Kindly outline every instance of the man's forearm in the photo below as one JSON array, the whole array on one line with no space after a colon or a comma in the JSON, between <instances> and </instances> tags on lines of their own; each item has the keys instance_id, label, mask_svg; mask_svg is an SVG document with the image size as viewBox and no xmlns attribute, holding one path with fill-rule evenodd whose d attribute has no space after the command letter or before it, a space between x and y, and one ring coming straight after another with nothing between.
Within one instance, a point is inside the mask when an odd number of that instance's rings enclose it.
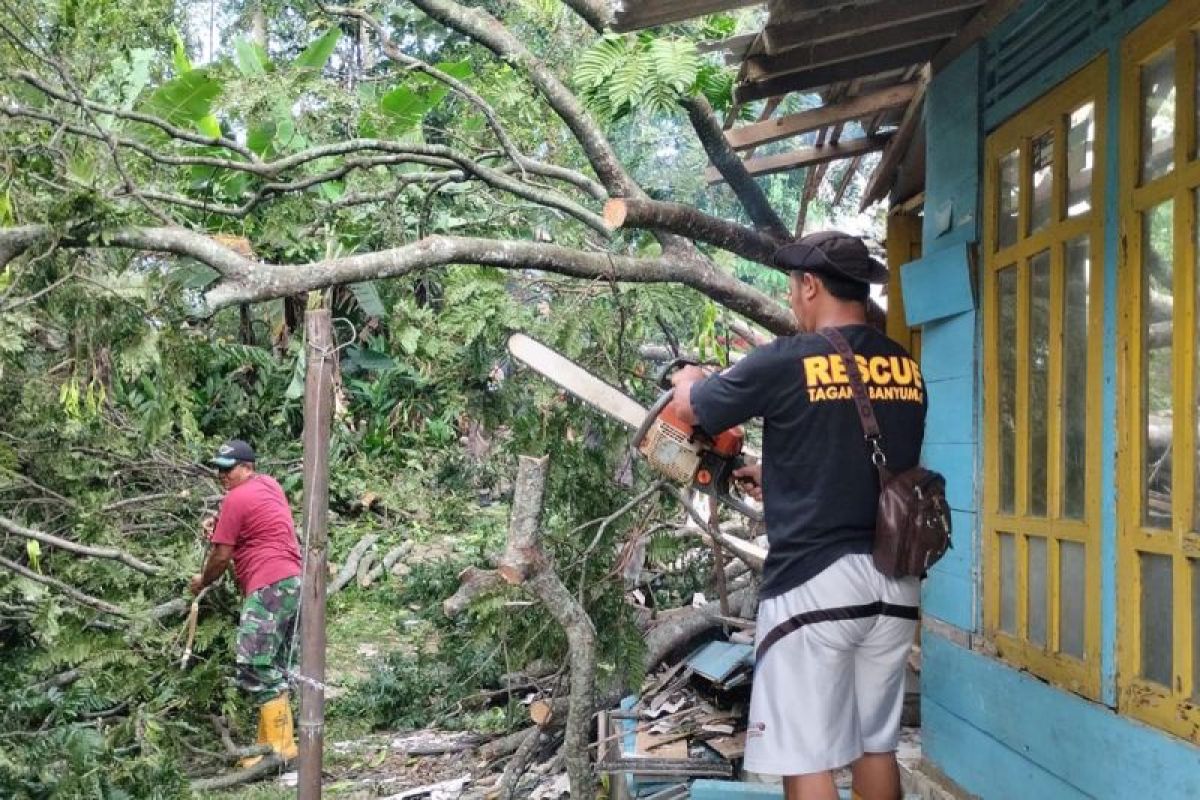
<instances>
[{"instance_id":1,"label":"man's forearm","mask_svg":"<svg viewBox=\"0 0 1200 800\"><path fill-rule=\"evenodd\" d=\"M218 580L221 577L228 567L230 559L226 556L215 549L209 554L201 574L201 582L203 586L207 586Z\"/></svg>"}]
</instances>

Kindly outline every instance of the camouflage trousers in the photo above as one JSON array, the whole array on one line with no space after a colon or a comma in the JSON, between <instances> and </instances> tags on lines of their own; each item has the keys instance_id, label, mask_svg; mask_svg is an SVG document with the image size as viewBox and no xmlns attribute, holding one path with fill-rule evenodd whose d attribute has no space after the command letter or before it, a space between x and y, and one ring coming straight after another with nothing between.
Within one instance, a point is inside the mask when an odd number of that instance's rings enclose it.
<instances>
[{"instance_id":1,"label":"camouflage trousers","mask_svg":"<svg viewBox=\"0 0 1200 800\"><path fill-rule=\"evenodd\" d=\"M294 632L297 624L301 587L300 578L292 577L261 588L245 598L242 607L236 642L237 684L260 704L270 700L288 688L287 676Z\"/></svg>"}]
</instances>

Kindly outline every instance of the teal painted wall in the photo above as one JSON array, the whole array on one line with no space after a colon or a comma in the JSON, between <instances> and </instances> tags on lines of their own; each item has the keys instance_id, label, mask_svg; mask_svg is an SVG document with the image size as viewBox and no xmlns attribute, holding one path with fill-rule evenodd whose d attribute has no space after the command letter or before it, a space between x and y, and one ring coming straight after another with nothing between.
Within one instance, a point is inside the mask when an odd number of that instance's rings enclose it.
<instances>
[{"instance_id":1,"label":"teal painted wall","mask_svg":"<svg viewBox=\"0 0 1200 800\"><path fill-rule=\"evenodd\" d=\"M943 71L929 88L926 99L927 167L922 259L905 266L902 273L909 324L922 324L922 369L929 397L924 456L925 464L947 476L948 498L953 511L953 550L932 568L924 585L923 612L965 630L975 630L980 623L977 581L979 560L978 509L978 379L976 363L980 318L975 309L975 280L967 248L978 240L981 127L978 104L982 47L977 45Z\"/></svg>"},{"instance_id":2,"label":"teal painted wall","mask_svg":"<svg viewBox=\"0 0 1200 800\"><path fill-rule=\"evenodd\" d=\"M923 632L922 696L923 754L967 790L986 800L1064 800L1071 798L1181 800L1200 797L1200 748L1114 713L1106 707L1056 689L1027 674L1009 668L994 659L964 649L927 630Z\"/></svg>"},{"instance_id":3,"label":"teal painted wall","mask_svg":"<svg viewBox=\"0 0 1200 800\"><path fill-rule=\"evenodd\" d=\"M1011 667L926 631L922 678L924 738L927 757L958 784L984 798L1200 798L1200 748L1113 713L1116 696L1116 324L1119 227L1117 172L1121 39L1167 0L1055 0L1025 3L982 43L935 76L926 98L927 163L923 258L903 275L907 305L910 289L922 296L913 303L923 327L922 361L931 400L924 461L947 476L949 498L954 514L954 550L934 568L924 586L924 613L970 633L981 628L979 499L981 494L981 319L978 303L964 312L960 292L942 293L940 286L979 285L978 270L955 250L981 241L982 153L986 133L1103 53L1109 56L1108 106L1104 160L1109 190L1100 209L1105 221L1104 261L1095 265L1104 278L1102 382L1101 637L1102 701L1097 704L1054 688ZM1029 73L1015 84L991 62L1005 42L1054 35L1053 25L1067 36L1072 16L1104 7L1096 30L1074 33L1071 46L1029 68L1014 59L1014 68Z\"/></svg>"}]
</instances>

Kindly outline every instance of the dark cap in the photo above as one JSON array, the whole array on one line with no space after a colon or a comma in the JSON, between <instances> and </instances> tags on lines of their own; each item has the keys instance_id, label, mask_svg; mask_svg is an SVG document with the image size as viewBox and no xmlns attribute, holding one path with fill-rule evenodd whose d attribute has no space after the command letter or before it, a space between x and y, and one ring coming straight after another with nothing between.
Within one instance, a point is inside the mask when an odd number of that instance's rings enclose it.
<instances>
[{"instance_id":1,"label":"dark cap","mask_svg":"<svg viewBox=\"0 0 1200 800\"><path fill-rule=\"evenodd\" d=\"M888 279L888 270L886 266L870 256L868 249L860 238L838 231L822 231L807 235L795 242L780 247L775 254L775 264L786 270L801 270L828 274L864 284L877 284L886 283Z\"/></svg>"},{"instance_id":2,"label":"dark cap","mask_svg":"<svg viewBox=\"0 0 1200 800\"><path fill-rule=\"evenodd\" d=\"M248 462L252 463L256 461L256 454L249 444L241 440L234 439L226 442L219 447L215 455L209 459L209 463L225 469L231 468L240 462Z\"/></svg>"}]
</instances>

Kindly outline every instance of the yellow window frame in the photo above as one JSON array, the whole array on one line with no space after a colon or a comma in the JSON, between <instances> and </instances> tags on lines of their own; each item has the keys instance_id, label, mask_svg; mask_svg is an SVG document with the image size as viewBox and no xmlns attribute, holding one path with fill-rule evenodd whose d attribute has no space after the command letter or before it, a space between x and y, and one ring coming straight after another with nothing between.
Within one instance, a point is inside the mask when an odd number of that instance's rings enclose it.
<instances>
[{"instance_id":1,"label":"yellow window frame","mask_svg":"<svg viewBox=\"0 0 1200 800\"><path fill-rule=\"evenodd\" d=\"M1103 55L1013 117L988 137L985 148L984 257L984 512L982 516L984 543L984 629L1000 657L1071 691L1098 700L1100 693L1100 472L1103 269L1103 217L1107 60ZM1064 252L1068 243L1086 236L1089 242L1088 367L1084 512L1082 520L1062 519L1062 330L1064 294ZM1050 251L1050 295L1047 434L1047 513L1044 518L1028 515L1028 365L1030 258L1046 250ZM1017 264L1017 373L1014 510L1011 514L1000 512L999 395L996 387L999 319L997 274ZM1093 175L1089 212L1073 217L1067 217L1067 115L1090 100L1094 105ZM1085 604L1082 660L1060 652L1060 546L1065 541L1084 544ZM1031 141L1048 131L1054 131L1051 221L1042 229L1028 236L1031 203ZM1046 539L1046 643L1044 647L1028 639L1028 538ZM998 198L1000 158L1015 151L1020 151L1020 191L1017 241L1001 249L998 241L999 215ZM1000 533L1013 535L1016 570L1016 636L1000 629Z\"/></svg>"},{"instance_id":2,"label":"yellow window frame","mask_svg":"<svg viewBox=\"0 0 1200 800\"><path fill-rule=\"evenodd\" d=\"M1118 551L1118 709L1124 713L1196 742L1200 742L1200 707L1190 700L1194 691L1193 647L1194 615L1191 559L1200 560L1200 534L1193 529L1195 459L1185 457L1172 459L1172 527L1168 532L1144 527L1142 480L1143 443L1141 429L1143 215L1166 200L1173 200L1173 307L1172 360L1173 453L1194 453L1197 418L1195 356L1197 257L1196 248L1197 194L1200 190L1200 158L1197 154L1196 76L1200 29L1200 6L1192 0L1175 0L1127 37L1122 46L1120 194L1122 259L1117 288L1121 299L1118 346L1121 360L1118 427L1122 444L1118 458L1119 534ZM1142 145L1141 104L1141 66L1174 44L1175 50L1176 121L1173 171L1143 184L1139 176ZM1172 557L1173 686L1168 688L1141 678L1141 553L1154 553Z\"/></svg>"}]
</instances>

